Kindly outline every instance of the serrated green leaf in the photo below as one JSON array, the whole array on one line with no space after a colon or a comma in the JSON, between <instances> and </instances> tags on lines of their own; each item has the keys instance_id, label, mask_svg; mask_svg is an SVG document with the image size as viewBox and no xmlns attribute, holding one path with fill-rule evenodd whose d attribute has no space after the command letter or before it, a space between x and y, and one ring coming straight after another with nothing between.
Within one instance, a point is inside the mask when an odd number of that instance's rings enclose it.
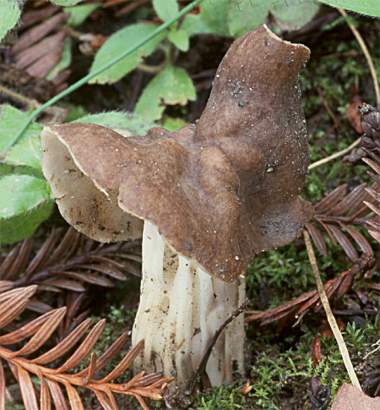
<instances>
[{"instance_id":1,"label":"serrated green leaf","mask_svg":"<svg viewBox=\"0 0 380 410\"><path fill-rule=\"evenodd\" d=\"M84 0L50 0L50 2L57 5L66 7L67 6L73 6L83 1Z\"/></svg>"},{"instance_id":2,"label":"serrated green leaf","mask_svg":"<svg viewBox=\"0 0 380 410\"><path fill-rule=\"evenodd\" d=\"M240 36L256 28L265 22L271 7L275 2L272 0L240 0L237 2L230 2L228 9L228 24L229 34L235 37Z\"/></svg>"},{"instance_id":3,"label":"serrated green leaf","mask_svg":"<svg viewBox=\"0 0 380 410\"><path fill-rule=\"evenodd\" d=\"M4 104L0 106L0 159L5 157L6 153L6 149L14 138L15 135L20 131L20 127L25 124L29 116L28 113L23 112L8 104ZM40 134L42 127L36 123L32 123L24 134L22 139L27 139Z\"/></svg>"},{"instance_id":4,"label":"serrated green leaf","mask_svg":"<svg viewBox=\"0 0 380 410\"><path fill-rule=\"evenodd\" d=\"M92 12L99 8L100 4L99 3L95 3L93 4L86 4L68 7L64 8L64 12L69 14L69 18L67 22L67 24L73 27L76 27L80 25L90 16Z\"/></svg>"},{"instance_id":5,"label":"serrated green leaf","mask_svg":"<svg viewBox=\"0 0 380 410\"><path fill-rule=\"evenodd\" d=\"M42 157L42 152L40 140L40 135L35 135L28 138L23 139L10 148L6 155L4 159L4 163L9 165L29 167L39 171L42 175L41 167Z\"/></svg>"},{"instance_id":6,"label":"serrated green leaf","mask_svg":"<svg viewBox=\"0 0 380 410\"><path fill-rule=\"evenodd\" d=\"M375 17L380 17L380 4L379 0L318 0L322 3L329 5L329 6L341 8Z\"/></svg>"},{"instance_id":7,"label":"serrated green leaf","mask_svg":"<svg viewBox=\"0 0 380 410\"><path fill-rule=\"evenodd\" d=\"M271 13L275 18L281 29L286 30L295 30L299 29L312 20L317 13L320 7L318 3L314 0L287 0L280 2L275 2L272 6L270 10Z\"/></svg>"},{"instance_id":8,"label":"serrated green leaf","mask_svg":"<svg viewBox=\"0 0 380 410\"><path fill-rule=\"evenodd\" d=\"M19 3L15 0L0 0L0 41L4 38L8 31L12 29L16 25L20 18L21 14Z\"/></svg>"},{"instance_id":9,"label":"serrated green leaf","mask_svg":"<svg viewBox=\"0 0 380 410\"><path fill-rule=\"evenodd\" d=\"M177 29L179 30L174 29L169 32L168 39L180 50L184 52L188 51L189 47L189 34L183 29Z\"/></svg>"},{"instance_id":10,"label":"serrated green leaf","mask_svg":"<svg viewBox=\"0 0 380 410\"><path fill-rule=\"evenodd\" d=\"M0 244L7 244L16 242L32 235L35 230L41 222L48 218L53 208L54 202L50 194L50 189L46 181L29 175L8 175L0 178Z\"/></svg>"},{"instance_id":11,"label":"serrated green leaf","mask_svg":"<svg viewBox=\"0 0 380 410\"><path fill-rule=\"evenodd\" d=\"M184 105L190 100L196 100L196 92L192 80L184 69L171 66L167 66L166 68L154 77L144 90L136 106L135 112L150 121L154 121L160 119L165 109L165 105L175 105L177 104Z\"/></svg>"},{"instance_id":12,"label":"serrated green leaf","mask_svg":"<svg viewBox=\"0 0 380 410\"><path fill-rule=\"evenodd\" d=\"M70 66L71 65L72 57L72 39L67 37L64 41L64 47L62 55L60 60L56 66L48 73L47 78L49 80L53 80L60 71L64 70Z\"/></svg>"},{"instance_id":13,"label":"serrated green leaf","mask_svg":"<svg viewBox=\"0 0 380 410\"><path fill-rule=\"evenodd\" d=\"M154 24L142 23L137 23L126 27L118 31L108 38L96 54L95 58L90 70L90 73L94 72L119 55L127 48L130 48L139 43L141 39L149 35L157 28ZM107 70L100 74L90 81L92 83L114 83L136 68L140 64L144 57L150 55L157 47L162 40L167 36L167 32L163 32L151 40L146 44L124 59Z\"/></svg>"},{"instance_id":14,"label":"serrated green leaf","mask_svg":"<svg viewBox=\"0 0 380 410\"><path fill-rule=\"evenodd\" d=\"M177 1L178 0L153 0L153 6L157 14L161 20L165 21L165 22L174 18L179 11L179 7Z\"/></svg>"},{"instance_id":15,"label":"serrated green leaf","mask_svg":"<svg viewBox=\"0 0 380 410\"><path fill-rule=\"evenodd\" d=\"M90 114L82 117L74 121L76 123L89 123L101 125L115 130L123 131L127 131L131 135L144 135L155 125L147 121L137 114L131 113L111 111L112 112L108 112L96 114Z\"/></svg>"}]
</instances>

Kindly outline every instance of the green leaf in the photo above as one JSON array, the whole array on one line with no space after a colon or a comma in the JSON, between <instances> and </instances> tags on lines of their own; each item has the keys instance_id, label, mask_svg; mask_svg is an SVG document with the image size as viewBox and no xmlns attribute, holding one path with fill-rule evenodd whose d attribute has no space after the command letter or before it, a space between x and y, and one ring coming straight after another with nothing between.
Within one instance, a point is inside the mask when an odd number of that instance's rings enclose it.
<instances>
[{"instance_id":1,"label":"green leaf","mask_svg":"<svg viewBox=\"0 0 380 410\"><path fill-rule=\"evenodd\" d=\"M318 10L317 0L238 0L234 1L226 0L205 0L201 4L201 13L197 15L191 14L185 17L182 27L190 36L195 34L204 33L212 33L220 35L237 37L255 29L266 21L270 12L275 16L280 27L287 29L295 29L301 27L313 18Z\"/></svg>"},{"instance_id":2,"label":"green leaf","mask_svg":"<svg viewBox=\"0 0 380 410\"><path fill-rule=\"evenodd\" d=\"M5 157L6 153L6 148L14 138L15 134L20 130L20 126L26 122L29 117L28 113L23 112L8 104L0 105L0 159ZM36 123L32 123L24 134L22 139L27 139L40 134L42 127Z\"/></svg>"},{"instance_id":3,"label":"green leaf","mask_svg":"<svg viewBox=\"0 0 380 410\"><path fill-rule=\"evenodd\" d=\"M228 23L228 17L230 5L236 7L238 2L236 2L229 0L204 0L201 4L201 18L210 29L216 34L224 36L229 36Z\"/></svg>"},{"instance_id":4,"label":"green leaf","mask_svg":"<svg viewBox=\"0 0 380 410\"><path fill-rule=\"evenodd\" d=\"M70 103L66 103L61 105L68 111L65 122L71 122L75 121L84 116L88 115L88 112L83 106Z\"/></svg>"},{"instance_id":5,"label":"green leaf","mask_svg":"<svg viewBox=\"0 0 380 410\"><path fill-rule=\"evenodd\" d=\"M212 34L213 32L212 28L208 25L206 21L203 19L201 14L188 14L185 18L181 26L181 29L185 30L188 34L190 37L196 34Z\"/></svg>"},{"instance_id":6,"label":"green leaf","mask_svg":"<svg viewBox=\"0 0 380 410\"><path fill-rule=\"evenodd\" d=\"M177 104L184 105L190 100L196 100L196 92L192 80L184 69L171 66L167 66L166 68L153 78L144 90L136 106L135 112L139 114L144 118L148 120L153 121L160 119L165 109L165 105L175 105Z\"/></svg>"},{"instance_id":7,"label":"green leaf","mask_svg":"<svg viewBox=\"0 0 380 410\"><path fill-rule=\"evenodd\" d=\"M12 29L17 23L20 18L21 14L19 3L15 0L0 0L0 41L4 38L8 31Z\"/></svg>"},{"instance_id":8,"label":"green leaf","mask_svg":"<svg viewBox=\"0 0 380 410\"><path fill-rule=\"evenodd\" d=\"M69 14L69 18L67 22L69 26L76 27L82 24L93 11L97 9L100 5L99 3L95 3L93 4L87 4L75 6L67 7L64 10L64 12Z\"/></svg>"},{"instance_id":9,"label":"green leaf","mask_svg":"<svg viewBox=\"0 0 380 410\"><path fill-rule=\"evenodd\" d=\"M186 30L182 29L178 29L178 30L175 29L170 31L168 37L171 42L180 50L185 52L188 51L189 47L189 35Z\"/></svg>"},{"instance_id":10,"label":"green leaf","mask_svg":"<svg viewBox=\"0 0 380 410\"><path fill-rule=\"evenodd\" d=\"M275 18L281 29L286 30L295 30L299 29L313 19L319 9L319 5L316 1L312 0L303 0L301 3L300 0L287 0L283 2L275 2L271 8L271 13Z\"/></svg>"},{"instance_id":11,"label":"green leaf","mask_svg":"<svg viewBox=\"0 0 380 410\"><path fill-rule=\"evenodd\" d=\"M23 139L13 146L7 153L4 160L4 163L9 165L29 167L34 169L40 171L40 175L42 176L41 164L42 160L42 152L40 140L40 135L35 135L28 138Z\"/></svg>"},{"instance_id":12,"label":"green leaf","mask_svg":"<svg viewBox=\"0 0 380 410\"><path fill-rule=\"evenodd\" d=\"M128 134L133 135L144 135L155 125L148 122L137 114L122 112L111 111L106 113L92 114L84 116L74 121L76 123L89 123L101 125L118 131L127 131Z\"/></svg>"},{"instance_id":13,"label":"green leaf","mask_svg":"<svg viewBox=\"0 0 380 410\"><path fill-rule=\"evenodd\" d=\"M176 118L168 116L165 116L163 121L162 126L169 131L173 131L172 132L179 130L178 129L182 128L187 125L187 122L185 121L181 118Z\"/></svg>"},{"instance_id":14,"label":"green leaf","mask_svg":"<svg viewBox=\"0 0 380 410\"><path fill-rule=\"evenodd\" d=\"M72 57L72 39L67 37L64 41L64 47L61 59L55 67L48 73L47 78L49 80L53 80L59 72L66 69L67 68L71 65Z\"/></svg>"},{"instance_id":15,"label":"green leaf","mask_svg":"<svg viewBox=\"0 0 380 410\"><path fill-rule=\"evenodd\" d=\"M46 181L29 175L8 175L0 178L0 244L7 244L19 241L31 235L42 221L48 218L53 208L54 202L50 194L50 189Z\"/></svg>"},{"instance_id":16,"label":"green leaf","mask_svg":"<svg viewBox=\"0 0 380 410\"><path fill-rule=\"evenodd\" d=\"M37 170L39 169L32 168L28 166L24 166L10 165L3 162L0 162L0 178L1 176L10 175L28 175L33 176L38 178L42 178L43 177L41 169Z\"/></svg>"},{"instance_id":17,"label":"green leaf","mask_svg":"<svg viewBox=\"0 0 380 410\"><path fill-rule=\"evenodd\" d=\"M318 0L322 3L329 5L329 6L341 8L353 11L359 13L364 14L375 17L380 17L380 4L379 0Z\"/></svg>"},{"instance_id":18,"label":"green leaf","mask_svg":"<svg viewBox=\"0 0 380 410\"><path fill-rule=\"evenodd\" d=\"M230 2L228 10L228 24L229 34L235 37L240 36L256 28L265 22L269 12L270 8L274 2L273 0L262 0L258 1L246 0L240 0L237 2Z\"/></svg>"},{"instance_id":19,"label":"green leaf","mask_svg":"<svg viewBox=\"0 0 380 410\"><path fill-rule=\"evenodd\" d=\"M84 0L50 0L50 2L57 5L66 7L67 6L71 6L75 5L79 3Z\"/></svg>"},{"instance_id":20,"label":"green leaf","mask_svg":"<svg viewBox=\"0 0 380 410\"><path fill-rule=\"evenodd\" d=\"M141 23L137 23L126 27L118 31L108 38L99 50L96 55L90 71L91 73L97 70L122 53L126 48L130 48L139 43L141 39L152 33L156 28L155 24ZM124 59L99 75L90 81L92 83L114 83L136 68L140 64L144 57L150 55L157 47L162 40L167 36L167 32L163 32L151 40L146 44Z\"/></svg>"},{"instance_id":21,"label":"green leaf","mask_svg":"<svg viewBox=\"0 0 380 410\"><path fill-rule=\"evenodd\" d=\"M179 7L177 1L178 0L153 0L153 6L159 18L165 22L174 18L179 11Z\"/></svg>"},{"instance_id":22,"label":"green leaf","mask_svg":"<svg viewBox=\"0 0 380 410\"><path fill-rule=\"evenodd\" d=\"M13 167L7 164L5 164L2 162L0 162L0 177L4 176L5 175L9 175L7 174L13 173Z\"/></svg>"}]
</instances>

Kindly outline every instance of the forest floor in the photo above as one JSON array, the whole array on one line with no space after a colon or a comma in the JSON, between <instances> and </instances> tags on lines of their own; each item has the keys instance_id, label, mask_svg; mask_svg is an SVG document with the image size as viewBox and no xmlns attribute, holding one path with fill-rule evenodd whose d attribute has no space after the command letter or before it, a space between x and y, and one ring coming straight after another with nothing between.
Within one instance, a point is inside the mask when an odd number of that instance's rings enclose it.
<instances>
[{"instance_id":1,"label":"forest floor","mask_svg":"<svg viewBox=\"0 0 380 410\"><path fill-rule=\"evenodd\" d=\"M236 381L234 385L201 392L191 408L201 410L261 409L268 410L300 410L326 408L343 382L349 382L337 344L328 330L328 326L323 314L311 312L294 328L292 324L260 326L256 321L247 326L248 337L246 348L246 377ZM310 161L313 162L346 148L358 137L347 117L347 108L358 98L362 101L375 101L373 85L365 58L345 22L341 21L305 38L305 44L311 48L311 60L302 73L301 80L305 113L309 132ZM250 309L263 310L277 306L316 287L303 241L291 245L257 256L248 269L247 280ZM337 316L343 329L344 337L360 379L364 383L368 372L380 365L380 359L363 364L363 358L379 339L379 323L380 294L366 288L366 284L359 281L355 286L355 290L366 297L361 301L353 290L334 307L343 313ZM315 203L327 193L344 182L353 187L366 180L366 168L362 165L353 165L337 160L312 170L307 178L304 196ZM117 334L120 328L131 326L135 310L131 309L125 317L125 307L132 300L128 290L121 288L115 291L121 299L117 303L113 292L106 296L106 314L109 321L110 334ZM349 267L347 260L339 249L331 245L328 257L318 259L323 280L332 279ZM360 29L366 36L374 62L380 74L380 23L364 18L360 20ZM314 406L309 398L312 394L311 381L314 377L320 384L320 407ZM194 108L190 105L186 117L193 119L199 111L199 101ZM316 338L320 343L321 357L315 365L315 348ZM375 272L372 281L380 280L380 272ZM246 382L249 386L249 393L244 393Z\"/></svg>"}]
</instances>

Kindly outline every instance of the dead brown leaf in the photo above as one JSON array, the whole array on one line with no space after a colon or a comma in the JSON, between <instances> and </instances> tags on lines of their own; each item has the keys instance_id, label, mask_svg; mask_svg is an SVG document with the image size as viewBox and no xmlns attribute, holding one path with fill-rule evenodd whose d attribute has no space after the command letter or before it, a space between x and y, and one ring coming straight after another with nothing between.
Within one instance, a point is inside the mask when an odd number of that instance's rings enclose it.
<instances>
[{"instance_id":1,"label":"dead brown leaf","mask_svg":"<svg viewBox=\"0 0 380 410\"><path fill-rule=\"evenodd\" d=\"M253 388L253 386L248 382L246 382L241 389L242 394L245 395L249 394L249 393Z\"/></svg>"},{"instance_id":2,"label":"dead brown leaf","mask_svg":"<svg viewBox=\"0 0 380 410\"><path fill-rule=\"evenodd\" d=\"M346 114L347 118L351 125L358 134L363 134L363 128L361 122L361 117L359 109L360 105L361 107L362 102L359 96L354 96L351 103L350 104L347 109Z\"/></svg>"}]
</instances>

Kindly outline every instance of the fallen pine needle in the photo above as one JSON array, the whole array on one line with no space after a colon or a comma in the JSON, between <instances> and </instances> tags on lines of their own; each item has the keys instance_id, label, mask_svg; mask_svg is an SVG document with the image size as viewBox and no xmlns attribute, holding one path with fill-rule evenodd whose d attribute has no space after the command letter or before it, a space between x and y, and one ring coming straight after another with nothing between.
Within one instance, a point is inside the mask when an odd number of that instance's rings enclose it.
<instances>
[{"instance_id":1,"label":"fallen pine needle","mask_svg":"<svg viewBox=\"0 0 380 410\"><path fill-rule=\"evenodd\" d=\"M319 270L313 247L311 242L309 233L305 230L303 232L308 256L316 282L317 287L321 302L326 314L327 319L331 329L335 338L345 366L352 384L353 385L362 391L360 384L351 361L349 353L341 332L332 311L321 279Z\"/></svg>"},{"instance_id":2,"label":"fallen pine needle","mask_svg":"<svg viewBox=\"0 0 380 410\"><path fill-rule=\"evenodd\" d=\"M341 157L347 154L356 147L360 143L361 139L362 138L358 138L348 147L329 156L321 159L311 164L308 168L309 171L315 168L325 164Z\"/></svg>"}]
</instances>

